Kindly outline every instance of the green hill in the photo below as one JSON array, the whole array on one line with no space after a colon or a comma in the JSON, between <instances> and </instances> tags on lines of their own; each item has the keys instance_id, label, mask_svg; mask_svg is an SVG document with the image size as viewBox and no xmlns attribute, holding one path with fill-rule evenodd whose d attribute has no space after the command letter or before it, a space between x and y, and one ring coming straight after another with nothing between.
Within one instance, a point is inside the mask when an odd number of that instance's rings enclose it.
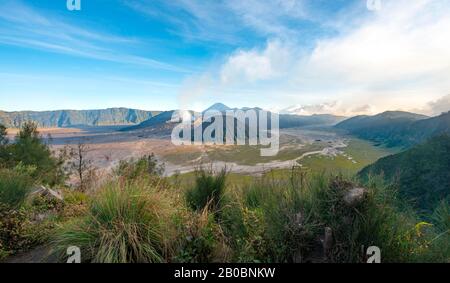
<instances>
[{"instance_id":1,"label":"green hill","mask_svg":"<svg viewBox=\"0 0 450 283\"><path fill-rule=\"evenodd\" d=\"M405 130L404 139L407 142L411 144L419 143L431 137L441 134L450 134L450 112L442 114L438 116L427 119L420 120L413 123Z\"/></svg>"},{"instance_id":2,"label":"green hill","mask_svg":"<svg viewBox=\"0 0 450 283\"><path fill-rule=\"evenodd\" d=\"M373 164L366 167L359 172L359 176L365 179L370 174L377 175L383 173L386 179L397 183L399 187L399 191L400 195L408 199L413 200L417 208L423 209L429 211L433 210L442 199L449 199L450 191L450 136L446 135L441 135L433 138L422 144L413 147L401 153L382 158Z\"/></svg>"},{"instance_id":3,"label":"green hill","mask_svg":"<svg viewBox=\"0 0 450 283\"><path fill-rule=\"evenodd\" d=\"M389 111L373 116L357 116L346 120L336 125L336 128L343 129L347 131L351 134L355 135L361 138L369 140L392 147L397 146L403 146L411 144L409 140L409 130L412 125L417 122L429 118L426 116L407 112L395 111Z\"/></svg>"}]
</instances>

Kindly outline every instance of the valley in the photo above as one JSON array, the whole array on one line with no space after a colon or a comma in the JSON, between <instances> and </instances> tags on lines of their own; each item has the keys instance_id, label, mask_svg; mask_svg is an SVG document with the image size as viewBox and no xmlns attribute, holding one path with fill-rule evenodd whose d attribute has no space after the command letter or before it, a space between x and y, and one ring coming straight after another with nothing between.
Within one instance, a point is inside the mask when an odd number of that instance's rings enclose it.
<instances>
[{"instance_id":1,"label":"valley","mask_svg":"<svg viewBox=\"0 0 450 283\"><path fill-rule=\"evenodd\" d=\"M44 128L39 130L54 151L60 150L67 146L74 146L80 142L88 146L87 158L102 172L107 173L121 161L136 158L154 153L160 162L164 163L166 176L170 176L179 173L187 173L193 171L200 166L210 167L217 171L225 167L231 172L239 174L260 175L270 170L287 169L298 166L314 171L335 172L347 174L354 174L367 165L372 163L384 156L398 152L398 149L390 149L375 145L371 142L349 136L328 126L302 127L284 129L280 130L280 151L276 156L268 157L263 157L259 155L260 146L214 145L200 145L176 146L171 143L170 136L167 132L142 130L128 131L120 131L124 126L106 126L76 128ZM17 130L8 129L10 140L16 135Z\"/></svg>"}]
</instances>

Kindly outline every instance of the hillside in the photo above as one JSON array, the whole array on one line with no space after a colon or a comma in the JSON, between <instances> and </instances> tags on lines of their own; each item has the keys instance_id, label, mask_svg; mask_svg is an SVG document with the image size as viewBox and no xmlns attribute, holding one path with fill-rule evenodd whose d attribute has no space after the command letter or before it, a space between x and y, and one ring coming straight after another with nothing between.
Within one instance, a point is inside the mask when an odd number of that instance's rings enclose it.
<instances>
[{"instance_id":1,"label":"hillside","mask_svg":"<svg viewBox=\"0 0 450 283\"><path fill-rule=\"evenodd\" d=\"M406 129L404 137L405 141L413 144L415 143L419 143L431 137L441 134L450 134L450 112L447 112L435 117L418 121L412 124Z\"/></svg>"},{"instance_id":2,"label":"hillside","mask_svg":"<svg viewBox=\"0 0 450 283\"><path fill-rule=\"evenodd\" d=\"M400 194L408 199L414 200L416 207L426 210L433 210L441 199L449 198L450 192L450 136L446 135L441 135L433 138L422 144L413 147L401 153L382 158L373 164L368 166L359 172L359 177L366 178L370 174L384 174L386 180L395 181L399 186Z\"/></svg>"},{"instance_id":3,"label":"hillside","mask_svg":"<svg viewBox=\"0 0 450 283\"><path fill-rule=\"evenodd\" d=\"M40 112L32 111L6 112L0 110L0 123L11 128L19 128L26 121L31 120L37 122L39 127L59 127L84 126L117 125L123 125L138 124L149 119L160 112L123 108L108 108L110 109L92 110L67 110L45 111Z\"/></svg>"},{"instance_id":4,"label":"hillside","mask_svg":"<svg viewBox=\"0 0 450 283\"><path fill-rule=\"evenodd\" d=\"M328 114L316 114L308 116L295 115L291 114L280 114L280 128L290 128L306 126L325 125L331 126L344 120L346 117L332 115Z\"/></svg>"},{"instance_id":5,"label":"hillside","mask_svg":"<svg viewBox=\"0 0 450 283\"><path fill-rule=\"evenodd\" d=\"M414 137L416 136L416 132L422 131L422 121L426 121L428 117L423 115L413 113L398 111L389 111L373 116L358 116L351 118L339 123L334 127L345 130L352 134L364 139L370 140L390 147L399 146L409 146L441 132L440 131L430 132L419 139Z\"/></svg>"}]
</instances>

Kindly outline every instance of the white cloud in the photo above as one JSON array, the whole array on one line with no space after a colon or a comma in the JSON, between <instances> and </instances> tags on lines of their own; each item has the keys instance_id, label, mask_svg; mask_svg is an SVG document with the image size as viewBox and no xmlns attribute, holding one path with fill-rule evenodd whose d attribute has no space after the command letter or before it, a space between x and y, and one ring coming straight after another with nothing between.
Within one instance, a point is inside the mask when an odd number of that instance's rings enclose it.
<instances>
[{"instance_id":1,"label":"white cloud","mask_svg":"<svg viewBox=\"0 0 450 283\"><path fill-rule=\"evenodd\" d=\"M315 105L330 101L339 101L343 106L329 110L341 113L370 113L388 110L410 110L422 108L432 100L435 100L450 91L450 5L450 0L384 0L382 10L375 12L365 11L365 18L347 19L348 24L336 23L334 27L345 27L337 35L320 39L310 53L305 53L305 48L293 39L271 40L264 48L240 49L230 55L219 69L219 79L225 86L229 83L248 87L253 86L253 90L261 97L272 96L273 100L286 106L294 104ZM355 27L356 22L360 24Z\"/></svg>"},{"instance_id":2,"label":"white cloud","mask_svg":"<svg viewBox=\"0 0 450 283\"><path fill-rule=\"evenodd\" d=\"M339 106L337 102L325 102L327 103L304 105L299 105L299 104L291 106L280 111L281 114L290 114L305 115L320 114L324 114L336 112L336 108Z\"/></svg>"},{"instance_id":3,"label":"white cloud","mask_svg":"<svg viewBox=\"0 0 450 283\"><path fill-rule=\"evenodd\" d=\"M269 41L263 50L254 49L247 51L239 50L229 57L222 67L220 72L221 82L225 84L242 83L250 83L262 80L270 80L281 76L286 73L290 65L290 58L293 56L291 48L277 40L278 41Z\"/></svg>"},{"instance_id":4,"label":"white cloud","mask_svg":"<svg viewBox=\"0 0 450 283\"><path fill-rule=\"evenodd\" d=\"M299 84L316 89L318 94L331 90L341 93L348 92L339 98L350 104L355 100L360 103L365 100L382 110L393 109L400 109L407 110L417 108L424 104L431 99L441 96L450 89L450 80L446 74L450 73L450 4L448 0L429 0L409 1L398 0L394 1L384 1L383 9L367 20L358 28L342 36L320 41L310 56L300 63L295 79ZM317 85L326 86L322 88Z\"/></svg>"},{"instance_id":5,"label":"white cloud","mask_svg":"<svg viewBox=\"0 0 450 283\"><path fill-rule=\"evenodd\" d=\"M408 1L396 0L394 1L385 1L384 7L374 18L369 20L361 27L342 37L324 40L319 43L310 57L306 65L309 71L319 74L324 78L332 81L337 78L349 84L359 84L370 87L379 84L390 84L412 80L418 77L429 76L433 77L437 73L450 69L450 10L449 1L429 0Z\"/></svg>"},{"instance_id":6,"label":"white cloud","mask_svg":"<svg viewBox=\"0 0 450 283\"><path fill-rule=\"evenodd\" d=\"M425 113L433 115L438 115L445 112L449 112L450 110L450 94L445 96L444 96L434 101L429 102L427 106L424 110Z\"/></svg>"}]
</instances>

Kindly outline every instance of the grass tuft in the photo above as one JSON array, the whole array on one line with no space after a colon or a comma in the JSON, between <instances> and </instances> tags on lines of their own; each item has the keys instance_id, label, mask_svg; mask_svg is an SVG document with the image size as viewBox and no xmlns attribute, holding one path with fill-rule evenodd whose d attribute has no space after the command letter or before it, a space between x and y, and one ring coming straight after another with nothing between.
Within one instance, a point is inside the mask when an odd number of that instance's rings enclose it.
<instances>
[{"instance_id":1,"label":"grass tuft","mask_svg":"<svg viewBox=\"0 0 450 283\"><path fill-rule=\"evenodd\" d=\"M63 255L69 246L79 246L82 252L82 260L87 262L112 263L159 262L164 262L169 250L167 241L170 232L167 228L170 224L170 206L162 194L156 194L155 189L142 182L133 182L129 183L108 183L91 202L86 216L66 223L60 228L54 240L56 250Z\"/></svg>"}]
</instances>

